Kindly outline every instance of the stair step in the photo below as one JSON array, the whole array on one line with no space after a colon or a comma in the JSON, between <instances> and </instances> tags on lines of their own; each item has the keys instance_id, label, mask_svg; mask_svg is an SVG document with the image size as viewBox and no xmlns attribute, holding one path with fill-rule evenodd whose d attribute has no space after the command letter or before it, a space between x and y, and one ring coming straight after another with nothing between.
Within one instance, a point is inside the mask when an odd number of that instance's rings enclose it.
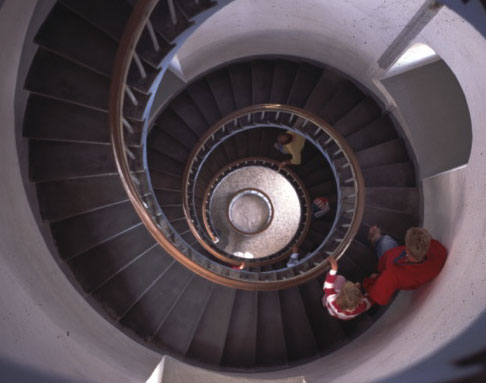
<instances>
[{"instance_id":1,"label":"stair step","mask_svg":"<svg viewBox=\"0 0 486 383\"><path fill-rule=\"evenodd\" d=\"M151 169L157 171L161 173L169 173L175 175L182 175L184 171L185 164L164 154L149 147L147 151L148 163ZM181 188L179 186L177 189Z\"/></svg>"},{"instance_id":2,"label":"stair step","mask_svg":"<svg viewBox=\"0 0 486 383\"><path fill-rule=\"evenodd\" d=\"M414 187L416 183L413 164L410 162L398 163L390 164L369 168L362 171L366 187Z\"/></svg>"},{"instance_id":3,"label":"stair step","mask_svg":"<svg viewBox=\"0 0 486 383\"><path fill-rule=\"evenodd\" d=\"M110 81L107 77L94 72L73 62L48 51L44 49L40 48L35 56L28 75L25 86L29 90L41 94L68 101L104 110L108 110L109 90Z\"/></svg>"},{"instance_id":4,"label":"stair step","mask_svg":"<svg viewBox=\"0 0 486 383\"><path fill-rule=\"evenodd\" d=\"M173 22L167 1L159 1L151 14L150 19L155 30L159 33L166 38L167 41L173 41L177 37L193 23L188 21L185 16L181 11L177 5L174 8L176 20L176 23Z\"/></svg>"},{"instance_id":5,"label":"stair step","mask_svg":"<svg viewBox=\"0 0 486 383\"><path fill-rule=\"evenodd\" d=\"M110 135L108 127L108 113L92 109L46 97L34 94L30 94L28 101L24 121L23 132L24 136L30 138L66 140L101 143L110 143Z\"/></svg>"},{"instance_id":6,"label":"stair step","mask_svg":"<svg viewBox=\"0 0 486 383\"><path fill-rule=\"evenodd\" d=\"M235 103L233 98L233 94L231 80L228 71L225 69L212 73L206 76L211 91L216 101L221 116L225 116L235 110Z\"/></svg>"},{"instance_id":7,"label":"stair step","mask_svg":"<svg viewBox=\"0 0 486 383\"><path fill-rule=\"evenodd\" d=\"M190 345L187 355L204 363L215 365L220 365L223 355L225 343L230 324L236 293L237 290L221 286L216 286L212 294L200 321L198 327Z\"/></svg>"},{"instance_id":8,"label":"stair step","mask_svg":"<svg viewBox=\"0 0 486 383\"><path fill-rule=\"evenodd\" d=\"M273 69L273 62L269 60L255 60L251 62L252 84L252 104L256 105L268 103L270 99L270 95L272 87Z\"/></svg>"},{"instance_id":9,"label":"stair step","mask_svg":"<svg viewBox=\"0 0 486 383\"><path fill-rule=\"evenodd\" d=\"M335 123L333 127L343 136L347 136L355 132L370 123L379 118L381 113L380 109L376 102L369 95L360 102L352 109Z\"/></svg>"},{"instance_id":10,"label":"stair step","mask_svg":"<svg viewBox=\"0 0 486 383\"><path fill-rule=\"evenodd\" d=\"M366 206L384 208L412 215L417 215L420 210L420 196L417 188L391 187L368 187L365 191Z\"/></svg>"},{"instance_id":11,"label":"stair step","mask_svg":"<svg viewBox=\"0 0 486 383\"><path fill-rule=\"evenodd\" d=\"M157 119L154 127L150 133L148 140L150 143L157 138L159 132L165 132L165 137L169 136L173 138L179 145L185 147L185 151L190 152L197 141L198 137L182 119L172 110L168 109L159 117Z\"/></svg>"},{"instance_id":12,"label":"stair step","mask_svg":"<svg viewBox=\"0 0 486 383\"><path fill-rule=\"evenodd\" d=\"M155 241L143 225L139 225L83 253L68 261L70 267L83 289L89 293L116 274L155 245Z\"/></svg>"},{"instance_id":13,"label":"stair step","mask_svg":"<svg viewBox=\"0 0 486 383\"><path fill-rule=\"evenodd\" d=\"M160 246L155 245L138 257L127 264L113 276L91 293L94 298L101 303L103 307L113 319L117 320L135 303L137 299L153 282L159 278L170 265L175 262L173 258L166 253Z\"/></svg>"},{"instance_id":14,"label":"stair step","mask_svg":"<svg viewBox=\"0 0 486 383\"><path fill-rule=\"evenodd\" d=\"M236 296L226 341L222 361L222 365L230 365L236 367L254 367L256 360L257 323L258 301L258 293L253 291L238 290Z\"/></svg>"},{"instance_id":15,"label":"stair step","mask_svg":"<svg viewBox=\"0 0 486 383\"><path fill-rule=\"evenodd\" d=\"M82 17L89 21L108 35L117 41L120 40L132 10L131 6L127 2L118 0L85 0L81 1L75 0L61 0L61 3Z\"/></svg>"},{"instance_id":16,"label":"stair step","mask_svg":"<svg viewBox=\"0 0 486 383\"><path fill-rule=\"evenodd\" d=\"M53 8L48 17L33 40L38 44L72 60L84 65L106 76L111 76L116 53L118 47L115 41L77 15L73 13L59 3L57 3Z\"/></svg>"},{"instance_id":17,"label":"stair step","mask_svg":"<svg viewBox=\"0 0 486 383\"><path fill-rule=\"evenodd\" d=\"M299 64L299 68L293 82L292 88L287 101L287 104L299 107L303 107L308 99L317 82L318 82L322 72L322 70L312 65L305 63Z\"/></svg>"},{"instance_id":18,"label":"stair step","mask_svg":"<svg viewBox=\"0 0 486 383\"><path fill-rule=\"evenodd\" d=\"M256 356L256 365L269 366L275 366L287 363L287 354L283 324L281 313L279 295L277 291L262 291L258 293L258 312Z\"/></svg>"},{"instance_id":19,"label":"stair step","mask_svg":"<svg viewBox=\"0 0 486 383\"><path fill-rule=\"evenodd\" d=\"M118 204L109 206L87 213L56 222L51 225L51 231L59 251L60 256L64 259L68 259L81 253L110 239L131 228L135 225L139 224L140 220L129 201Z\"/></svg>"},{"instance_id":20,"label":"stair step","mask_svg":"<svg viewBox=\"0 0 486 383\"><path fill-rule=\"evenodd\" d=\"M318 115L327 122L333 124L343 117L357 105L364 97L363 93L353 84L349 81L343 81L338 85L335 93Z\"/></svg>"},{"instance_id":21,"label":"stair step","mask_svg":"<svg viewBox=\"0 0 486 383\"><path fill-rule=\"evenodd\" d=\"M221 117L218 106L209 86L206 79L204 78L195 82L188 86L187 91L188 93L194 101L198 108L204 116L208 125L211 126L217 122Z\"/></svg>"},{"instance_id":22,"label":"stair step","mask_svg":"<svg viewBox=\"0 0 486 383\"><path fill-rule=\"evenodd\" d=\"M134 331L146 341L150 342L164 320L183 293L194 274L193 274L178 262L174 262L164 274L146 291L144 291L138 300L120 320L121 325Z\"/></svg>"},{"instance_id":23,"label":"stair step","mask_svg":"<svg viewBox=\"0 0 486 383\"><path fill-rule=\"evenodd\" d=\"M204 116L194 101L187 92L183 92L182 94L178 96L171 102L170 106L180 119L182 119L185 123L193 132L195 136L199 138L205 133L209 126Z\"/></svg>"},{"instance_id":24,"label":"stair step","mask_svg":"<svg viewBox=\"0 0 486 383\"><path fill-rule=\"evenodd\" d=\"M195 276L192 280L187 288L177 302L175 306L171 311L154 337L154 342L159 344L164 347L168 347L177 353L183 355L187 352L199 322L214 288L214 284L200 277Z\"/></svg>"},{"instance_id":25,"label":"stair step","mask_svg":"<svg viewBox=\"0 0 486 383\"><path fill-rule=\"evenodd\" d=\"M314 114L318 114L323 108L331 99L335 92L336 87L342 79L340 75L333 71L329 70L324 70L321 75L317 83L313 89L304 107L308 111Z\"/></svg>"},{"instance_id":26,"label":"stair step","mask_svg":"<svg viewBox=\"0 0 486 383\"><path fill-rule=\"evenodd\" d=\"M60 180L67 178L72 178L88 176L114 174L118 172L113 158L113 152L111 146L107 145L77 143L73 142L39 141L37 140L31 140L29 145L30 177L33 182Z\"/></svg>"},{"instance_id":27,"label":"stair step","mask_svg":"<svg viewBox=\"0 0 486 383\"><path fill-rule=\"evenodd\" d=\"M399 138L362 150L356 153L357 159L362 169L372 168L389 164L403 162L408 160L407 151L403 141Z\"/></svg>"},{"instance_id":28,"label":"stair step","mask_svg":"<svg viewBox=\"0 0 486 383\"><path fill-rule=\"evenodd\" d=\"M376 120L360 129L360 130L346 137L346 140L351 147L356 152L361 151L367 148L390 141L396 138L397 136L392 123L389 117L385 116Z\"/></svg>"},{"instance_id":29,"label":"stair step","mask_svg":"<svg viewBox=\"0 0 486 383\"><path fill-rule=\"evenodd\" d=\"M58 220L83 213L98 208L129 199L121 183L119 175L114 175L74 179L39 183L37 186L37 195L38 201L41 211L41 217L45 220L51 221Z\"/></svg>"},{"instance_id":30,"label":"stair step","mask_svg":"<svg viewBox=\"0 0 486 383\"><path fill-rule=\"evenodd\" d=\"M312 329L302 298L300 290L296 287L279 291L285 337L289 361L309 358L315 355L318 351L318 347ZM319 305L319 302L314 303Z\"/></svg>"},{"instance_id":31,"label":"stair step","mask_svg":"<svg viewBox=\"0 0 486 383\"><path fill-rule=\"evenodd\" d=\"M185 141L179 141L178 137L174 137L166 132L174 133L173 129L172 131L168 125L165 130L156 125L152 130L150 134L149 140L149 144L151 148L163 153L172 158L183 163L185 163L190 153L190 149L189 149L182 143ZM182 135L182 131L179 135L178 136Z\"/></svg>"},{"instance_id":32,"label":"stair step","mask_svg":"<svg viewBox=\"0 0 486 383\"><path fill-rule=\"evenodd\" d=\"M151 177L152 185L155 190L179 190L182 186L182 177L166 173L163 173L156 170L152 170L151 173ZM163 203L160 199L158 203ZM179 196L179 204L181 199Z\"/></svg>"},{"instance_id":33,"label":"stair step","mask_svg":"<svg viewBox=\"0 0 486 383\"><path fill-rule=\"evenodd\" d=\"M286 104L290 94L295 76L299 67L297 63L289 62L281 60L277 60L275 64L273 75L272 86L270 97L270 102L277 104Z\"/></svg>"},{"instance_id":34,"label":"stair step","mask_svg":"<svg viewBox=\"0 0 486 383\"><path fill-rule=\"evenodd\" d=\"M251 66L246 63L238 63L229 67L229 71L231 80L234 98L237 110L239 109L252 105L252 79Z\"/></svg>"},{"instance_id":35,"label":"stair step","mask_svg":"<svg viewBox=\"0 0 486 383\"><path fill-rule=\"evenodd\" d=\"M169 190L155 190L155 194L157 199L160 204L179 204L182 202L181 193L179 190L175 191Z\"/></svg>"}]
</instances>

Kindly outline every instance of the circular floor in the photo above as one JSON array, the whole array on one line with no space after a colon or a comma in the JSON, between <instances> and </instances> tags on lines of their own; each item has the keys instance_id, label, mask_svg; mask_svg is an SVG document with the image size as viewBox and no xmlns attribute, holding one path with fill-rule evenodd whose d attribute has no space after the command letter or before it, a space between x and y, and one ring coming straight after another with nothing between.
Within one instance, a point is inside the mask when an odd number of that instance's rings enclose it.
<instances>
[{"instance_id":1,"label":"circular floor","mask_svg":"<svg viewBox=\"0 0 486 383\"><path fill-rule=\"evenodd\" d=\"M212 225L220 240L216 245L222 250L228 253L245 258L262 258L275 253L284 248L292 239L296 233L301 219L301 205L296 191L287 179L275 170L260 166L248 166L234 171L223 178L215 188L209 203L210 219Z\"/></svg>"}]
</instances>

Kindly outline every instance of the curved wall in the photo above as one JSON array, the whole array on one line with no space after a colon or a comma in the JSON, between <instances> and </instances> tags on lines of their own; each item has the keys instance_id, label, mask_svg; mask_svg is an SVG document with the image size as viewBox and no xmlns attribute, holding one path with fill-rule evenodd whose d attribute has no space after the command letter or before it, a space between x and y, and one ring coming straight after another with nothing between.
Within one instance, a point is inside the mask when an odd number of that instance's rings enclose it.
<instances>
[{"instance_id":1,"label":"curved wall","mask_svg":"<svg viewBox=\"0 0 486 383\"><path fill-rule=\"evenodd\" d=\"M54 260L41 234L25 193L18 159L27 153L17 152L15 128L23 123L15 116L14 94L24 94L22 74L19 70L24 42L34 10L41 11L46 4L33 0L6 0L0 11L0 44L2 48L0 59L1 94L0 113L2 124L0 132L0 204L2 212L0 216L0 297L1 324L0 329L0 368L2 372L1 381L22 382L143 382L148 378L160 359L159 355L141 346L127 337L102 318L74 288Z\"/></svg>"},{"instance_id":2,"label":"curved wall","mask_svg":"<svg viewBox=\"0 0 486 383\"><path fill-rule=\"evenodd\" d=\"M486 206L484 191L486 184L486 110L483 105L486 95L486 41L472 26L445 6L416 38L432 47L452 70L463 91L470 112L473 141L468 165L423 179L424 201L424 226L450 250L449 259L440 276L433 282L415 292L403 292L381 320L357 340L332 355L302 367L267 376L305 375L307 382L370 382L383 379L388 375L407 368L432 354L462 333L486 308L485 272L486 250L484 211ZM377 76L382 76L376 65L377 60L423 2L347 1L307 2L308 8L303 2L267 1L263 4L248 0L240 0L230 5L214 16L189 39L178 55L184 74L189 79L213 66L241 57L265 54L288 54L316 60L338 68L361 82L381 98L403 122L400 106L380 87ZM457 126L459 133L470 134L468 126Z\"/></svg>"},{"instance_id":3,"label":"curved wall","mask_svg":"<svg viewBox=\"0 0 486 383\"><path fill-rule=\"evenodd\" d=\"M473 132L473 145L468 166L424 180L425 226L450 249L450 256L442 273L434 282L414 293L402 293L385 316L361 337L335 354L296 369L265 375L273 378L304 375L307 382L362 382L380 379L430 355L456 336L475 319L486 305L486 297L484 265L486 261L486 224L484 220L486 173L486 110L483 106L486 95L486 42L480 34L450 10L443 9L421 33L420 38L436 50L455 74L464 92L470 112ZM2 82L0 171L4 181L0 187L0 203L2 207L0 253L0 279L3 293L0 302L4 318L0 335L3 358L50 373L85 381L144 381L158 362L159 356L131 341L101 318L73 288L55 263L42 239L24 193L15 147L13 101L23 40L36 2L32 0L20 2L12 0L4 3L0 12L0 36L10 36L1 42L3 53L0 63ZM420 5L422 1L347 0L322 2L317 0L277 1L238 0L211 18L188 42L179 55L184 72L190 78L218 63L243 56L276 53L298 55L331 65L354 77L378 94L379 90L371 75L377 73L376 61ZM382 100L390 102L385 94Z\"/></svg>"}]
</instances>

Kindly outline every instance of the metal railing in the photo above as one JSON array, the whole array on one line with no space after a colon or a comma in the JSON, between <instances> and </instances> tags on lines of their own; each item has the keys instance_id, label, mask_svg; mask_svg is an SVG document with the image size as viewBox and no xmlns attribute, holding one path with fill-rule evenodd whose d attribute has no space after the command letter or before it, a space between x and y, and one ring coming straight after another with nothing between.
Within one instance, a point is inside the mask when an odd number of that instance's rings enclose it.
<instances>
[{"instance_id":1,"label":"metal railing","mask_svg":"<svg viewBox=\"0 0 486 383\"><path fill-rule=\"evenodd\" d=\"M289 119L295 129L324 150L328 144L337 145L337 151L328 155L325 150L323 154L334 161L339 189L339 214L325 243L293 267L261 272L234 269L230 266L216 262L187 244L170 224L159 205L155 197L148 172L146 147L147 123L153 96L139 99L134 91L127 85L127 75L132 64L137 65L137 45L145 28L148 32L153 42L153 49L157 50L157 36L151 32L150 16L158 2L157 0L139 0L135 5L120 42L113 71L109 103L109 119L113 151L121 181L136 212L149 232L166 251L178 261L202 277L230 287L252 290L274 290L299 284L311 279L320 274L327 265L327 255L332 254L339 258L344 252L356 233L363 213L364 199L364 183L357 161L346 142L333 130L322 121L308 116L299 109L274 104L249 108L263 116L273 114L272 121L285 122L285 126L289 125L285 119ZM153 81L150 88L155 89L160 83L163 73L175 51L173 50L162 59L160 73ZM142 122L132 119L134 109ZM129 144L134 142L140 143L135 151ZM213 133L209 132L203 139L209 139ZM277 108L284 108L286 113L278 112ZM230 118L227 123L229 127L234 120ZM353 190L346 194L347 187ZM189 212L189 206L185 206L185 211ZM139 74L143 79L143 70ZM347 172L347 178L341 176Z\"/></svg>"}]
</instances>

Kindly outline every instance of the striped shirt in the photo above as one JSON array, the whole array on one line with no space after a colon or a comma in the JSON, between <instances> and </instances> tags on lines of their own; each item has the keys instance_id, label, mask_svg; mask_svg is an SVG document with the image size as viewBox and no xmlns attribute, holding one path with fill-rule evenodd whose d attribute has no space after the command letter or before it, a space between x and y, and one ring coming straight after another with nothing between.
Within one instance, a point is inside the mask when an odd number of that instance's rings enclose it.
<instances>
[{"instance_id":1,"label":"striped shirt","mask_svg":"<svg viewBox=\"0 0 486 383\"><path fill-rule=\"evenodd\" d=\"M341 309L336 302L337 293L334 287L337 271L331 269L328 273L323 287L324 289L324 293L323 304L325 299L325 304L331 316L341 319L346 320L352 319L370 308L372 304L368 297L364 296L360 304L354 309L350 311Z\"/></svg>"}]
</instances>

